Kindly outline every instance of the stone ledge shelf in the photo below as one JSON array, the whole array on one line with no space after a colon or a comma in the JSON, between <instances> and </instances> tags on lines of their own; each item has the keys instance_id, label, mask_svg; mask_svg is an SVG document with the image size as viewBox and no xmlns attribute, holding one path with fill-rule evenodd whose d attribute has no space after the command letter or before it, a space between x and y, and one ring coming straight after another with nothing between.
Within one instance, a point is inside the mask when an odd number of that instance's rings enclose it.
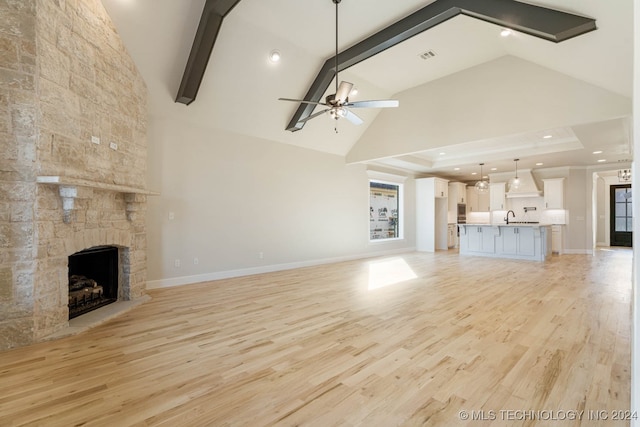
<instances>
[{"instance_id":1,"label":"stone ledge shelf","mask_svg":"<svg viewBox=\"0 0 640 427\"><path fill-rule=\"evenodd\" d=\"M138 210L138 204L145 202L146 199L139 196L159 195L160 193L151 191L144 189L124 185L104 183L78 178L59 176L38 176L36 182L40 184L56 185L59 186L59 193L62 200L63 208L63 221L67 224L71 222L75 199L78 196L77 187L83 187L101 190L111 191L125 194L126 210L127 219L131 221L134 213Z\"/></svg>"}]
</instances>

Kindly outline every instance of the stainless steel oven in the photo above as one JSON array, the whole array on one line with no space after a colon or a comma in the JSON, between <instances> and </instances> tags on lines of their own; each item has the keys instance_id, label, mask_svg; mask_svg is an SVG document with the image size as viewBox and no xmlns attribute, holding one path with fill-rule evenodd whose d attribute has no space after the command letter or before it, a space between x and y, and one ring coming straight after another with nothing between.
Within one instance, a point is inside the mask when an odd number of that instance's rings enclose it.
<instances>
[{"instance_id":1,"label":"stainless steel oven","mask_svg":"<svg viewBox=\"0 0 640 427\"><path fill-rule=\"evenodd\" d=\"M466 224L466 204L457 204L457 223L460 224Z\"/></svg>"}]
</instances>

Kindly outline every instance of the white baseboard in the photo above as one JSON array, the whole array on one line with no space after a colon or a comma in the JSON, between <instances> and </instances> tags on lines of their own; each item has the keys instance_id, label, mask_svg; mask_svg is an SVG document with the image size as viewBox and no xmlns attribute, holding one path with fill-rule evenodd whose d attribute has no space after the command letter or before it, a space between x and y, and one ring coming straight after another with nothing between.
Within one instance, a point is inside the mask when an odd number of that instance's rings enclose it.
<instances>
[{"instance_id":1,"label":"white baseboard","mask_svg":"<svg viewBox=\"0 0 640 427\"><path fill-rule=\"evenodd\" d=\"M186 276L148 281L146 289L154 289L171 287L224 279L260 274L326 264L383 256L395 255L415 251L415 248L407 248L372 252L355 255L306 261L271 265L247 268L243 269L222 271L190 276Z\"/></svg>"},{"instance_id":2,"label":"white baseboard","mask_svg":"<svg viewBox=\"0 0 640 427\"><path fill-rule=\"evenodd\" d=\"M564 249L562 253L565 254L576 254L593 255L593 250L587 249Z\"/></svg>"}]
</instances>

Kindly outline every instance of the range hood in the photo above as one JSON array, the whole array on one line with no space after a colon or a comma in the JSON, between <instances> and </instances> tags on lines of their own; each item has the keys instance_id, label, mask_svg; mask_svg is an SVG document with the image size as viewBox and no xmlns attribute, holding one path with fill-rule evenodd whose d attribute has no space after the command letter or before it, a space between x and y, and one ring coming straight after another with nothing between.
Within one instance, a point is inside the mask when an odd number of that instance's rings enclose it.
<instances>
[{"instance_id":1,"label":"range hood","mask_svg":"<svg viewBox=\"0 0 640 427\"><path fill-rule=\"evenodd\" d=\"M535 180L530 170L519 170L518 173L518 177L520 180L520 186L516 189L512 189L508 188L506 195L507 198L515 198L534 197L538 197L542 196L542 192L538 188ZM507 182L507 188L509 185Z\"/></svg>"}]
</instances>

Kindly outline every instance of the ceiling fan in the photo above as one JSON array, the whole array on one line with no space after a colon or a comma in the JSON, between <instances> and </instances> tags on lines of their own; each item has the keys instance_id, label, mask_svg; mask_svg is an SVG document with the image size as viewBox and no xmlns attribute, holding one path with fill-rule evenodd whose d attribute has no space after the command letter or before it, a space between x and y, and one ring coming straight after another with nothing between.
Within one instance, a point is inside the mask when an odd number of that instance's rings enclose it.
<instances>
[{"instance_id":1,"label":"ceiling fan","mask_svg":"<svg viewBox=\"0 0 640 427\"><path fill-rule=\"evenodd\" d=\"M324 102L319 102L286 98L280 98L278 100L295 102L307 104L322 105L320 106L328 107L299 121L299 123L303 123L326 113L336 120L343 118L356 125L362 124L363 120L349 109L354 108L387 108L399 106L399 100L372 100L349 102L349 96L353 89L353 84L345 81L339 83L338 74L338 5L342 0L331 0L336 6L336 35L335 40L336 44L335 67L335 72L336 92L327 96Z\"/></svg>"}]
</instances>

